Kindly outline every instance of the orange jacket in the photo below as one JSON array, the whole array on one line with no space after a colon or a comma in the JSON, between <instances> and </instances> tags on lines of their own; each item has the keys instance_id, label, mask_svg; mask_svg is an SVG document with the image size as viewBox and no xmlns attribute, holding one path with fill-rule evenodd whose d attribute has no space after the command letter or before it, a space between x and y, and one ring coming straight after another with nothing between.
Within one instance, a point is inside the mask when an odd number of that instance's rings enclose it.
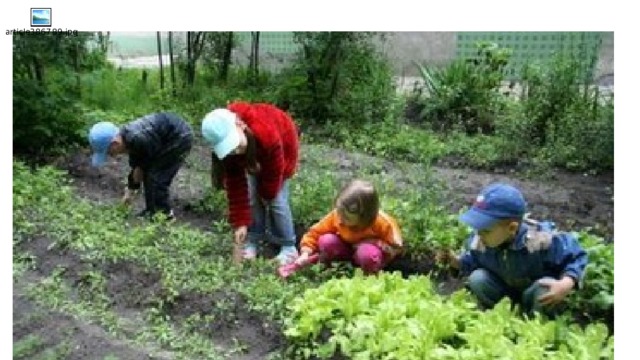
<instances>
[{"instance_id":1,"label":"orange jacket","mask_svg":"<svg viewBox=\"0 0 640 360\"><path fill-rule=\"evenodd\" d=\"M337 234L343 241L353 245L366 240L381 240L384 244L379 245L388 245L395 250L399 250L403 245L400 230L395 219L380 210L373 224L369 227L356 231L350 229L341 223L336 209L334 209L320 221L312 226L309 230L303 237L301 241L301 249L306 247L310 249L315 253L318 249L318 240L320 236L329 233ZM383 246L383 250L391 250L389 249L384 249L388 246Z\"/></svg>"}]
</instances>

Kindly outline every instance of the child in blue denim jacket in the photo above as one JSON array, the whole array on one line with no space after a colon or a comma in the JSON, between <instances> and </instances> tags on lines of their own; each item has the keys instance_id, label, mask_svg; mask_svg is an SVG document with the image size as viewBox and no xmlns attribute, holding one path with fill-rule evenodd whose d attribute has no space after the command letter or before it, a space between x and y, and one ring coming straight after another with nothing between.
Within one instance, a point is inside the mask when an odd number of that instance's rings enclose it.
<instances>
[{"instance_id":1,"label":"child in blue denim jacket","mask_svg":"<svg viewBox=\"0 0 640 360\"><path fill-rule=\"evenodd\" d=\"M550 223L541 223L530 227L525 220L526 202L521 192L514 187L506 184L494 183L483 189L470 209L460 216L460 220L470 226L475 230L467 242L465 251L459 256L451 253L439 258L469 277L469 287L484 307L491 308L506 296L519 303L524 313L539 312L553 315L555 305L560 304L570 292L581 284L587 260L587 255L574 236L568 233L556 233Z\"/></svg>"}]
</instances>

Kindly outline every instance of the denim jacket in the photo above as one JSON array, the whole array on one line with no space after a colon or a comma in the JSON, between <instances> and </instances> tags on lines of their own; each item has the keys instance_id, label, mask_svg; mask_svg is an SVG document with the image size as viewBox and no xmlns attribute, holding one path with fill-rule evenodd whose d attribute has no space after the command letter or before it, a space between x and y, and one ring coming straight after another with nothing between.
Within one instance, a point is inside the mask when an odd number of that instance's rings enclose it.
<instances>
[{"instance_id":1,"label":"denim jacket","mask_svg":"<svg viewBox=\"0 0 640 360\"><path fill-rule=\"evenodd\" d=\"M535 227L522 223L513 242L494 248L484 246L475 232L467 241L466 250L460 257L460 267L462 274L468 275L474 270L480 268L486 269L500 278L509 286L515 289L522 290L535 281L543 277L552 277L558 279L565 275L572 277L576 283L576 287L581 287L585 268L588 260L587 254L581 247L575 236L569 233L560 233L552 231L552 223L547 222Z\"/></svg>"}]
</instances>

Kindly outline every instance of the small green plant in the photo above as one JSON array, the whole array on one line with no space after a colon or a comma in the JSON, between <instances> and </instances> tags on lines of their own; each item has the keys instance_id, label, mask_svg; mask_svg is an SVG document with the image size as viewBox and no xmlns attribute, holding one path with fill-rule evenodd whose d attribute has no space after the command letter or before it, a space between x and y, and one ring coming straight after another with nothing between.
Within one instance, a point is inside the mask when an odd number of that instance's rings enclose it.
<instances>
[{"instance_id":1,"label":"small green plant","mask_svg":"<svg viewBox=\"0 0 640 360\"><path fill-rule=\"evenodd\" d=\"M584 170L607 171L613 169L613 132L614 126L613 97L605 98L596 87L592 86L591 72L596 56L584 57L581 52L564 51L556 54L548 64L536 64L525 67L523 71L523 90L522 101L525 123L525 131L520 132L520 139L543 149L541 157L555 165L572 170Z\"/></svg>"},{"instance_id":2,"label":"small green plant","mask_svg":"<svg viewBox=\"0 0 640 360\"><path fill-rule=\"evenodd\" d=\"M300 49L291 65L282 71L277 102L290 110L295 118L314 125L324 126L336 122L354 125L380 121L388 117L395 94L390 64L376 49L374 42L379 34L363 32L300 32L294 34L294 41L300 45Z\"/></svg>"},{"instance_id":3,"label":"small green plant","mask_svg":"<svg viewBox=\"0 0 640 360\"><path fill-rule=\"evenodd\" d=\"M491 310L483 311L477 310L470 294L464 290L455 293L447 299L440 297L430 286L429 277L416 276L404 280L399 274L385 273L375 277L365 277L358 270L353 278L331 280L317 288L308 290L291 304L291 316L285 320L285 335L294 343L289 350L291 358L314 358L327 359L339 354L352 359L388 358L398 359L457 358L471 359L503 357L511 359L580 358L613 359L613 337L609 337L606 326L600 323L589 324L584 330L576 326L566 326L560 322L547 321L537 318L526 320L515 315L508 300L504 300Z\"/></svg>"},{"instance_id":4,"label":"small green plant","mask_svg":"<svg viewBox=\"0 0 640 360\"><path fill-rule=\"evenodd\" d=\"M608 312L613 310L614 300L614 248L612 244L605 243L603 239L585 231L583 231L577 234L579 241L587 253L589 261L585 271L585 276L583 284L583 288L579 289L571 296L569 304L574 311L579 311L584 315L588 317L599 317Z\"/></svg>"},{"instance_id":5,"label":"small green plant","mask_svg":"<svg viewBox=\"0 0 640 360\"><path fill-rule=\"evenodd\" d=\"M43 340L37 335L30 334L20 339L13 344L13 359L26 359L32 357L44 344Z\"/></svg>"},{"instance_id":6,"label":"small green plant","mask_svg":"<svg viewBox=\"0 0 640 360\"><path fill-rule=\"evenodd\" d=\"M297 177L290 182L291 204L293 214L294 214L296 223L303 224L307 227L310 226L321 219L331 210L335 196L339 190L338 183L335 172L328 170L322 172L318 171L312 171L308 168L299 168Z\"/></svg>"},{"instance_id":7,"label":"small green plant","mask_svg":"<svg viewBox=\"0 0 640 360\"><path fill-rule=\"evenodd\" d=\"M399 220L407 250L415 259L427 256L438 250L459 249L469 234L469 230L459 222L456 215L452 214L443 207L431 204L425 193L412 191L410 196L403 198L383 198L383 208Z\"/></svg>"},{"instance_id":8,"label":"small green plant","mask_svg":"<svg viewBox=\"0 0 640 360\"><path fill-rule=\"evenodd\" d=\"M497 44L484 42L476 44L479 56L475 59L459 59L442 69L437 69L417 64L423 79L426 94L422 97L415 99L422 108L420 116L423 121L430 124L433 129L440 132L447 132L458 129L468 134L474 134L478 133L491 134L494 130L494 119L497 113L501 110L503 97L499 92L501 83L505 76L506 67L510 56L510 49L500 48Z\"/></svg>"},{"instance_id":9,"label":"small green plant","mask_svg":"<svg viewBox=\"0 0 640 360\"><path fill-rule=\"evenodd\" d=\"M351 151L381 157L392 160L409 161L425 164L429 164L445 153L445 145L433 132L397 122L395 118L378 122L359 125L354 125L346 123L336 123L323 127L322 132L308 134L311 143L332 144Z\"/></svg>"},{"instance_id":10,"label":"small green plant","mask_svg":"<svg viewBox=\"0 0 640 360\"><path fill-rule=\"evenodd\" d=\"M158 342L186 358L220 358L221 354L197 328L205 323L234 317L239 309L281 323L289 316L294 316L293 326L304 326L297 330L316 337L295 337L295 353L318 356L338 352L356 354L366 347L370 358L379 358L379 354L409 359L413 356L439 356L453 358L460 354L478 358L479 351L469 345L474 339L471 333L480 334L485 330L471 330L483 322L506 322L500 342L515 348L504 353L518 358L528 351L535 356L540 355L531 343L546 341L551 325L530 328L513 321L499 318L487 320L474 312L459 310L474 306L466 295L457 295L445 301L431 293L429 278L421 277L408 284L389 274L378 276L383 285L375 282L376 277L365 278L350 266L326 269L321 265L306 268L285 282L277 277L273 260L261 259L237 267L231 265L231 230L226 220L218 219L205 231L183 224L133 222L113 206L93 203L75 196L63 173L49 166L31 169L17 160L14 164L14 230L20 234L19 242L28 242L37 234L46 234L53 244L49 251L75 252L85 261L97 264L127 264L140 273L152 274L161 291L152 298L153 307L147 309L147 322L133 335L143 341ZM434 249L457 248L469 233L447 209L433 205L441 194L431 185L419 190L380 180L383 208L400 221L408 251L414 254L427 254ZM54 309L94 320L112 333L123 334L123 322L111 311L112 301L105 294L106 277L96 267L78 272L60 268L29 291L32 297ZM329 211L341 178L334 172L339 160L318 156L330 151L325 147L318 146L303 158L306 164L289 184L296 218L313 223ZM592 323L600 318L594 309L613 300L613 247L588 247L587 242L600 239L584 237L593 264L588 268L583 297L577 299L576 310L590 312ZM219 310L207 316L197 313L192 317L179 321L170 317L167 309L180 303L186 293L214 294L220 291L230 294L220 301ZM600 346L601 329L589 329L593 347L587 347L578 330L565 330L589 354ZM365 162L344 173L375 176L386 171L385 167ZM559 350L567 341L558 340L544 349L547 357L568 358L562 351L574 354L576 350L567 344L566 350ZM390 332L411 343L407 350L396 349L392 340L376 333L378 327ZM303 315L287 311L288 305L312 301ZM513 334L527 338L538 331L541 335L525 345L514 345ZM32 261L28 254L14 253L14 262L28 264ZM445 321L433 322L451 312L458 314L452 326ZM69 277L75 282L77 303L70 302ZM330 284L331 292L312 292L321 284ZM428 175L418 175L414 180L429 184ZM424 313L423 307L436 309L439 314ZM361 313L363 303L371 305L368 313ZM603 358L607 358L610 347L602 347ZM468 331L464 342L461 334L468 324ZM497 345L492 351L508 351ZM355 273L354 283L345 281ZM325 301L320 306L313 301Z\"/></svg>"}]
</instances>

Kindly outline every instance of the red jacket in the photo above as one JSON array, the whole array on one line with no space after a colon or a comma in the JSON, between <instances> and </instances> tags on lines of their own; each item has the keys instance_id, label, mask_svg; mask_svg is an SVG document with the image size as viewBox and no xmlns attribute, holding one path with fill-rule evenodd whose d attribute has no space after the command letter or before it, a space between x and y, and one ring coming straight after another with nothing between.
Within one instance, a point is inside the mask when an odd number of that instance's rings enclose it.
<instances>
[{"instance_id":1,"label":"red jacket","mask_svg":"<svg viewBox=\"0 0 640 360\"><path fill-rule=\"evenodd\" d=\"M238 115L247 125L255 136L257 145L257 160L260 165L260 172L256 174L257 184L257 190L260 197L266 200L273 200L282 187L285 180L293 176L297 167L299 146L297 127L289 115L285 112L270 104L252 104L244 102L233 102L227 108ZM230 222L234 228L245 225L250 225L251 220L245 155L231 155L224 158L225 178L225 185L229 207L229 214Z\"/></svg>"}]
</instances>

